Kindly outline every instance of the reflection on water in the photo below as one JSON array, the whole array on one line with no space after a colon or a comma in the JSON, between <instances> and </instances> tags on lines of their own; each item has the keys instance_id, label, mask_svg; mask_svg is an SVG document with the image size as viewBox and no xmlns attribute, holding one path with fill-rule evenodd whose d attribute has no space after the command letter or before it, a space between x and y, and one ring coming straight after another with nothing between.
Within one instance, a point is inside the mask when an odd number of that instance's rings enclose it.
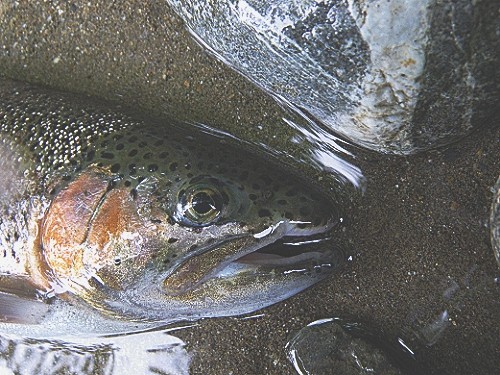
<instances>
[{"instance_id":1,"label":"reflection on water","mask_svg":"<svg viewBox=\"0 0 500 375\"><path fill-rule=\"evenodd\" d=\"M283 123L297 131L297 134L290 139L290 142L298 144L305 144L301 154L296 153L292 154L285 150L280 150L270 147L264 143L258 143L257 147L275 156L281 160L292 159L304 165L308 165L328 173L330 179L332 179L336 187L334 194L339 197L352 193L352 189L364 191L366 183L365 178L360 168L350 162L349 159L355 159L355 155L346 148L342 147L342 144L349 144L339 138L333 136L306 115L299 116L284 106L284 109L288 115L282 119ZM224 137L231 138L239 142L244 141L230 134L204 124L194 123L195 127L208 134L224 138Z\"/></svg>"},{"instance_id":2,"label":"reflection on water","mask_svg":"<svg viewBox=\"0 0 500 375\"><path fill-rule=\"evenodd\" d=\"M475 35L495 34L497 22L486 14L497 11L494 5L489 12L467 1L459 2L444 1L436 3L427 0L351 1L276 0L270 1L249 0L206 2L195 0L168 0L195 38L221 60L282 101L304 109L322 122L326 127L356 143L377 151L405 154L447 143L469 132L475 123L476 109L477 98L496 104L496 90L491 88L490 72L485 68L488 64L499 65L494 53L498 38L491 38L491 45L474 43ZM475 46L467 53L469 44ZM476 60L475 53L482 58Z\"/></svg>"},{"instance_id":3,"label":"reflection on water","mask_svg":"<svg viewBox=\"0 0 500 375\"><path fill-rule=\"evenodd\" d=\"M0 336L0 373L7 375L13 374L24 375L88 374L95 375L148 374L161 374L184 375L189 373L190 356L186 350L182 341L164 332L159 331L110 337L103 337L85 338L73 337L67 341L60 339L32 339L6 335Z\"/></svg>"}]
</instances>

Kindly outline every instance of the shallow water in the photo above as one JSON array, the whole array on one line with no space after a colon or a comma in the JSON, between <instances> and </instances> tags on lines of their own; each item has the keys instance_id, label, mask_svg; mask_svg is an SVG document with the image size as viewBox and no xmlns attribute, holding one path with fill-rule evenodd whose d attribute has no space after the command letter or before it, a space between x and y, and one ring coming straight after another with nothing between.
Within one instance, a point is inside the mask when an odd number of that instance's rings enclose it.
<instances>
[{"instance_id":1,"label":"shallow water","mask_svg":"<svg viewBox=\"0 0 500 375\"><path fill-rule=\"evenodd\" d=\"M36 339L13 336L0 336L0 372L5 375L16 374L41 374L45 375L60 374L93 374L97 375L120 374L160 374L184 375L189 373L190 356L185 349L185 343L163 331L140 333L110 337L45 339Z\"/></svg>"},{"instance_id":2,"label":"shallow water","mask_svg":"<svg viewBox=\"0 0 500 375\"><path fill-rule=\"evenodd\" d=\"M489 127L448 148L408 158L382 157L339 142L327 150L310 148L319 134L308 136L293 130L300 122L259 90L209 56L183 31L180 21L161 3L141 4L129 0L115 6L107 3L44 5L0 3L0 67L3 75L119 101L140 111L183 118L230 133L247 142L264 147L311 178L334 195L344 186L342 203L347 215L338 233L339 241L351 251L350 264L342 274L301 294L250 317L203 320L197 326L175 332L191 359L190 372L204 374L295 374L284 349L290 335L315 320L340 316L364 325L390 339L400 337L416 354L416 360L429 366L426 373L447 374L471 373L492 374L499 368L500 273L491 248L488 225L493 197L491 191L500 170L500 158L498 121L494 119ZM342 176L364 176L365 196L360 196L347 177L340 183L331 170L312 166L310 154L317 152L324 166L345 158L351 165ZM348 149L348 154L338 154L338 147ZM289 125L282 126L285 117Z\"/></svg>"}]
</instances>

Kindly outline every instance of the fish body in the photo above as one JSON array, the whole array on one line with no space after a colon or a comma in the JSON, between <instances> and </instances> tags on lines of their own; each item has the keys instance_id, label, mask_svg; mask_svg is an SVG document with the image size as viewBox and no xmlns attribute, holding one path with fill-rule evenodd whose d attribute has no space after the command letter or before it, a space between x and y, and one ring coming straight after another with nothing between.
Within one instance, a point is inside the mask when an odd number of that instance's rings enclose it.
<instances>
[{"instance_id":1,"label":"fish body","mask_svg":"<svg viewBox=\"0 0 500 375\"><path fill-rule=\"evenodd\" d=\"M105 320L151 324L203 317L244 314L267 306L295 294L327 276L343 259L327 239L337 219L334 204L312 185L267 157L256 157L228 138L196 132L188 134L177 127L153 120L139 119L89 101L16 83L5 82L0 92L0 171L1 175L0 258L0 297L5 307L0 309L0 320L9 323L36 323L59 320L61 312L78 310L100 314ZM26 304L37 301L32 317L25 316Z\"/></svg>"}]
</instances>

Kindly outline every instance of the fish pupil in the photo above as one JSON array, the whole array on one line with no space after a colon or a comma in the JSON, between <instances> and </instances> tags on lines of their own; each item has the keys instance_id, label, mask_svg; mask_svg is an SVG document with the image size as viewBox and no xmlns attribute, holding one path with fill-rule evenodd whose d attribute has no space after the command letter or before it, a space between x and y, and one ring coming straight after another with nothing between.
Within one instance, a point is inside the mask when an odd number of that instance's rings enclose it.
<instances>
[{"instance_id":1,"label":"fish pupil","mask_svg":"<svg viewBox=\"0 0 500 375\"><path fill-rule=\"evenodd\" d=\"M197 213L201 215L205 215L214 210L218 210L216 204L214 200L210 195L205 192L199 192L193 196L192 203L192 207Z\"/></svg>"}]
</instances>

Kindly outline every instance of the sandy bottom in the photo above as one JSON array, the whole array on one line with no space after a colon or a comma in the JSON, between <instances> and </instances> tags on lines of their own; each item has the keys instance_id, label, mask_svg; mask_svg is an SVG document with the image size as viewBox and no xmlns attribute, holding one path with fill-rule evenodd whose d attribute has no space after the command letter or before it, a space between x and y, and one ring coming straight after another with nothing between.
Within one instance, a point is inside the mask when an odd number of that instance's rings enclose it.
<instances>
[{"instance_id":1,"label":"sandy bottom","mask_svg":"<svg viewBox=\"0 0 500 375\"><path fill-rule=\"evenodd\" d=\"M420 361L434 374L493 374L500 369L500 271L491 249L488 222L493 186L500 172L500 126L488 123L466 139L447 148L411 157L383 156L353 148L358 157L356 161L367 177L367 193L349 206L344 231L338 230L339 241L352 253L352 260L339 274L295 297L260 312L263 316L245 320L234 318L204 320L196 327L176 332L193 354L192 374L295 374L286 357L284 348L289 336L312 320L339 316L364 323L391 339L401 337L415 350ZM211 124L249 141L260 141L275 149L285 149L293 154L296 145L288 142L291 130L279 125L283 112L272 99L207 54L183 31L180 21L169 12L164 2L123 1L118 5L101 2L55 6L22 4L15 8L0 0L0 70L5 76L115 100L138 110ZM428 329L446 311L448 317L440 336L423 338Z\"/></svg>"}]
</instances>

